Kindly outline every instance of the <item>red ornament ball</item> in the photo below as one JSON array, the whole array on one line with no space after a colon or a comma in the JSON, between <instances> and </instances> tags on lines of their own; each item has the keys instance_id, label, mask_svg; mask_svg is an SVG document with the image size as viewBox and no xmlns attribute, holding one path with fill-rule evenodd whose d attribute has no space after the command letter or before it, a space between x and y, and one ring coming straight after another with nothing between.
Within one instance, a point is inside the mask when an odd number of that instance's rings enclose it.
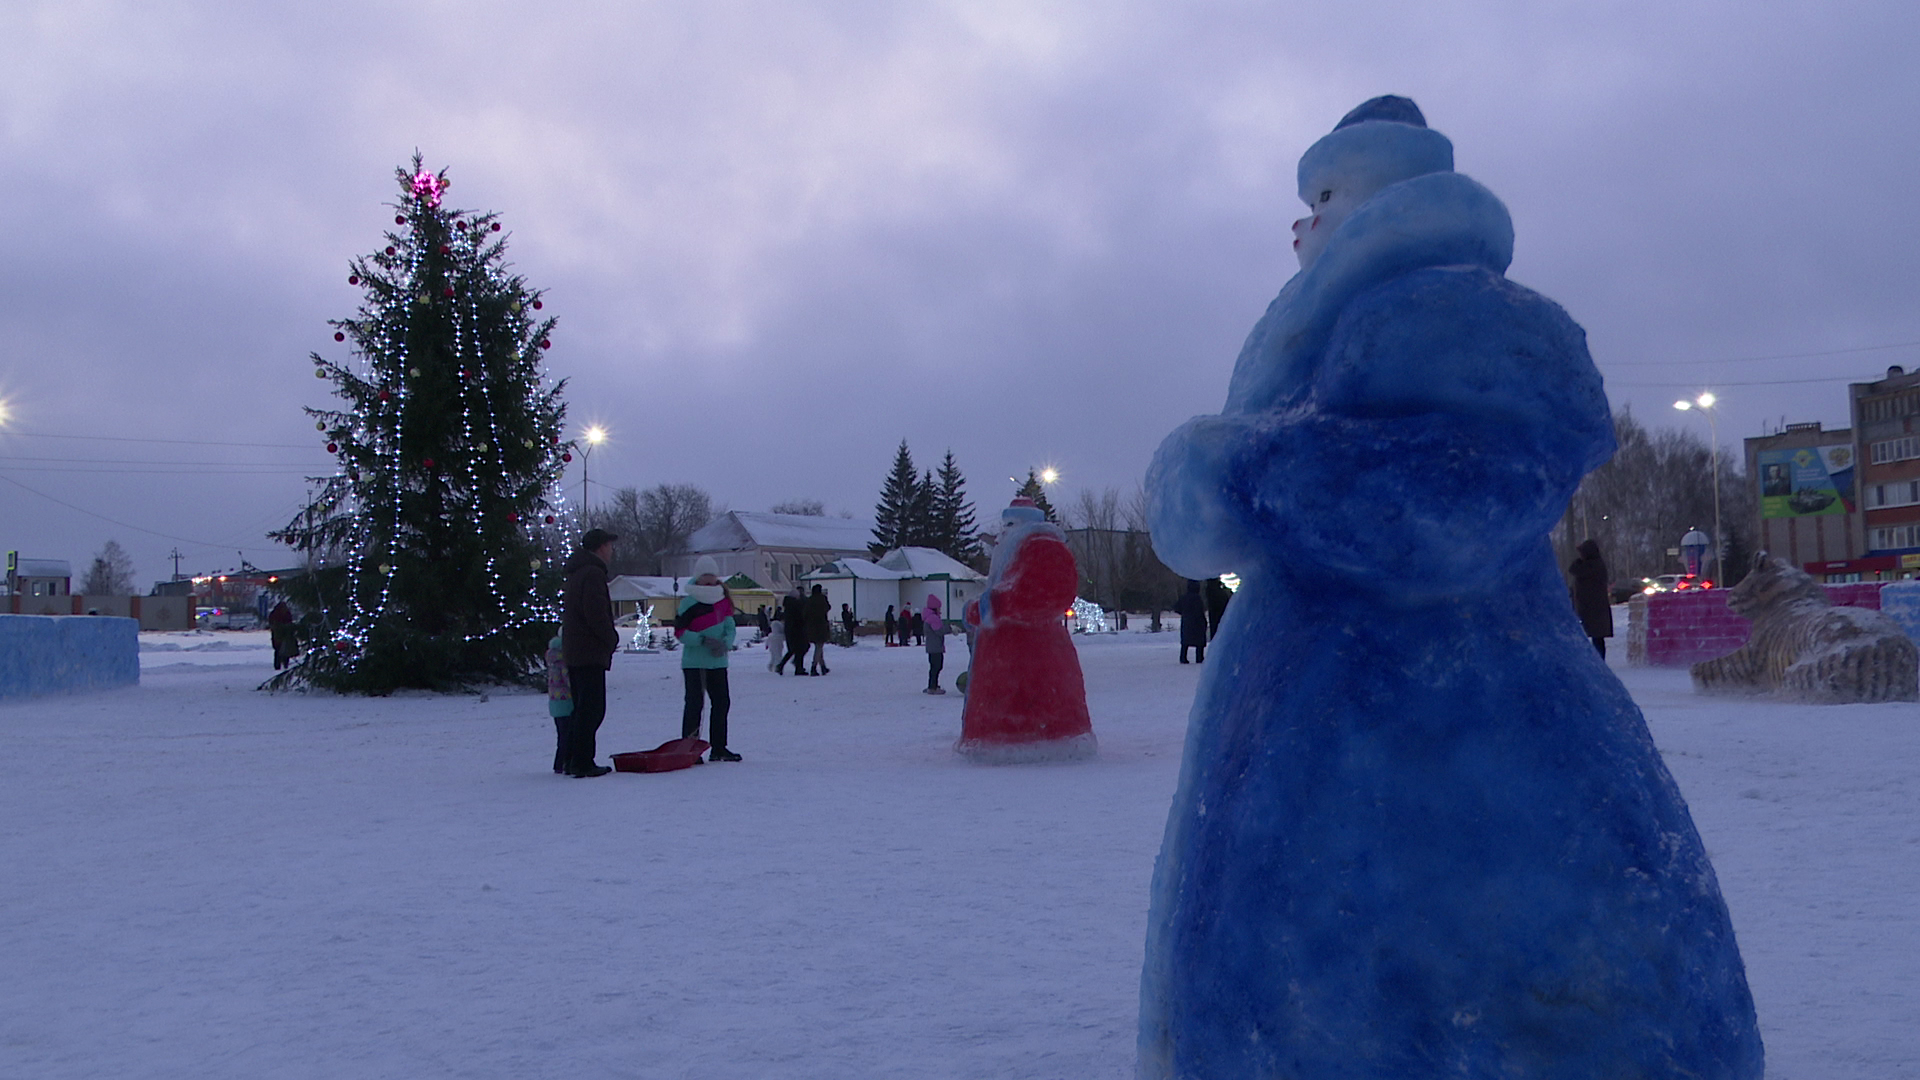
<instances>
[{"instance_id":1,"label":"red ornament ball","mask_svg":"<svg viewBox=\"0 0 1920 1080\"><path fill-rule=\"evenodd\" d=\"M326 448L328 453L338 453L338 443L329 442Z\"/></svg>"},{"instance_id":2,"label":"red ornament ball","mask_svg":"<svg viewBox=\"0 0 1920 1080\"><path fill-rule=\"evenodd\" d=\"M382 402L386 402L390 400L390 392L383 390L378 394L378 400Z\"/></svg>"},{"instance_id":3,"label":"red ornament ball","mask_svg":"<svg viewBox=\"0 0 1920 1080\"><path fill-rule=\"evenodd\" d=\"M350 479L356 482L360 480L360 475L356 470L349 473Z\"/></svg>"},{"instance_id":4,"label":"red ornament ball","mask_svg":"<svg viewBox=\"0 0 1920 1080\"><path fill-rule=\"evenodd\" d=\"M551 349L551 342L547 339L543 339L540 343L540 347L543 349Z\"/></svg>"},{"instance_id":5,"label":"red ornament ball","mask_svg":"<svg viewBox=\"0 0 1920 1080\"><path fill-rule=\"evenodd\" d=\"M532 305L535 310L539 310L543 308L543 302L536 299Z\"/></svg>"},{"instance_id":6,"label":"red ornament ball","mask_svg":"<svg viewBox=\"0 0 1920 1080\"><path fill-rule=\"evenodd\" d=\"M508 520L511 522L516 522L520 519L518 513L510 511L507 515Z\"/></svg>"},{"instance_id":7,"label":"red ornament ball","mask_svg":"<svg viewBox=\"0 0 1920 1080\"><path fill-rule=\"evenodd\" d=\"M449 286L444 289L444 295L449 298L455 297L456 293L453 287Z\"/></svg>"},{"instance_id":8,"label":"red ornament ball","mask_svg":"<svg viewBox=\"0 0 1920 1080\"><path fill-rule=\"evenodd\" d=\"M397 253L397 249L393 246L389 246L385 248L385 252L388 256L392 256Z\"/></svg>"},{"instance_id":9,"label":"red ornament ball","mask_svg":"<svg viewBox=\"0 0 1920 1080\"><path fill-rule=\"evenodd\" d=\"M344 341L345 336L343 332L336 332L333 339L337 342Z\"/></svg>"},{"instance_id":10,"label":"red ornament ball","mask_svg":"<svg viewBox=\"0 0 1920 1080\"><path fill-rule=\"evenodd\" d=\"M394 220L396 225L406 225L406 217L397 215Z\"/></svg>"},{"instance_id":11,"label":"red ornament ball","mask_svg":"<svg viewBox=\"0 0 1920 1080\"><path fill-rule=\"evenodd\" d=\"M442 255L450 254L451 250L450 246L446 245L441 245L439 250Z\"/></svg>"},{"instance_id":12,"label":"red ornament ball","mask_svg":"<svg viewBox=\"0 0 1920 1080\"><path fill-rule=\"evenodd\" d=\"M431 469L434 467L435 463L434 459L430 458L424 458L422 463L425 468Z\"/></svg>"},{"instance_id":13,"label":"red ornament ball","mask_svg":"<svg viewBox=\"0 0 1920 1080\"><path fill-rule=\"evenodd\" d=\"M573 456L568 452L564 452L562 456L563 462L571 462Z\"/></svg>"},{"instance_id":14,"label":"red ornament ball","mask_svg":"<svg viewBox=\"0 0 1920 1080\"><path fill-rule=\"evenodd\" d=\"M560 440L559 436L557 434L551 437L551 442L556 445L559 444Z\"/></svg>"},{"instance_id":15,"label":"red ornament ball","mask_svg":"<svg viewBox=\"0 0 1920 1080\"><path fill-rule=\"evenodd\" d=\"M491 230L495 232L501 231L501 225L496 222L491 224Z\"/></svg>"},{"instance_id":16,"label":"red ornament ball","mask_svg":"<svg viewBox=\"0 0 1920 1080\"><path fill-rule=\"evenodd\" d=\"M554 524L556 520L555 515L547 515L544 520L546 524Z\"/></svg>"},{"instance_id":17,"label":"red ornament ball","mask_svg":"<svg viewBox=\"0 0 1920 1080\"><path fill-rule=\"evenodd\" d=\"M350 275L348 281L350 285L358 285L360 280L357 275Z\"/></svg>"}]
</instances>

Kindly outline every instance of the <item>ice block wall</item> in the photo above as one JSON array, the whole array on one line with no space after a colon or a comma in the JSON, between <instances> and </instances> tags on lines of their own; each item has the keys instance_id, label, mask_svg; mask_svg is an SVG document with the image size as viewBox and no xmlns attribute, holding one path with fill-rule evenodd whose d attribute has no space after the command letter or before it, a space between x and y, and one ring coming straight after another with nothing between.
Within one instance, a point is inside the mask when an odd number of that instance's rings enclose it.
<instances>
[{"instance_id":1,"label":"ice block wall","mask_svg":"<svg viewBox=\"0 0 1920 1080\"><path fill-rule=\"evenodd\" d=\"M132 618L0 614L0 702L44 695L88 691L138 684L138 622Z\"/></svg>"}]
</instances>

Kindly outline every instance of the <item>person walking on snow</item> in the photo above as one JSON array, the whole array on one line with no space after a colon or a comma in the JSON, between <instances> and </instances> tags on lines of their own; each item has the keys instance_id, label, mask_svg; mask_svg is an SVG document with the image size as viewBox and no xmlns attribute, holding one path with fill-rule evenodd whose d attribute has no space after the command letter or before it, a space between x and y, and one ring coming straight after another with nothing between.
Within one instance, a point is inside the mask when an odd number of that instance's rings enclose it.
<instances>
[{"instance_id":1,"label":"person walking on snow","mask_svg":"<svg viewBox=\"0 0 1920 1080\"><path fill-rule=\"evenodd\" d=\"M840 616L842 624L847 636L847 644L850 648L854 643L855 634L857 627L857 620L848 604L843 603L841 607Z\"/></svg>"},{"instance_id":2,"label":"person walking on snow","mask_svg":"<svg viewBox=\"0 0 1920 1080\"><path fill-rule=\"evenodd\" d=\"M545 656L546 672L549 694L549 711L555 725L556 737L556 749L552 769L555 774L565 773L568 760L568 732L573 706L561 638L557 635L551 639Z\"/></svg>"},{"instance_id":3,"label":"person walking on snow","mask_svg":"<svg viewBox=\"0 0 1920 1080\"><path fill-rule=\"evenodd\" d=\"M795 585L783 601L782 612L786 641L786 651L775 667L776 673L784 674L784 666L789 659L794 662L794 674L805 675L806 650L808 642L804 601L800 586Z\"/></svg>"},{"instance_id":4,"label":"person walking on snow","mask_svg":"<svg viewBox=\"0 0 1920 1080\"><path fill-rule=\"evenodd\" d=\"M947 692L940 685L940 677L944 664L945 641L948 631L942 613L942 606L938 597L929 593L924 606L924 623L925 645L929 666L928 686L924 692L933 695L943 695Z\"/></svg>"},{"instance_id":5,"label":"person walking on snow","mask_svg":"<svg viewBox=\"0 0 1920 1080\"><path fill-rule=\"evenodd\" d=\"M912 628L913 642L916 646L923 644L924 636L926 629L926 618L921 612L915 612L912 617Z\"/></svg>"},{"instance_id":6,"label":"person walking on snow","mask_svg":"<svg viewBox=\"0 0 1920 1080\"><path fill-rule=\"evenodd\" d=\"M573 704L568 726L565 772L576 778L598 777L612 771L609 767L596 765L596 734L606 713L606 676L619 643L608 587L608 564L617 535L594 527L582 537L580 549L566 563L561 628L562 647Z\"/></svg>"},{"instance_id":7,"label":"person walking on snow","mask_svg":"<svg viewBox=\"0 0 1920 1080\"><path fill-rule=\"evenodd\" d=\"M700 729L703 697L712 703L708 723L710 749L709 762L739 762L742 757L728 748L728 717L730 706L728 659L737 634L731 597L718 574L716 561L710 556L701 556L694 565L694 578L678 605L673 633L681 640L681 664L685 686L682 738L696 737Z\"/></svg>"},{"instance_id":8,"label":"person walking on snow","mask_svg":"<svg viewBox=\"0 0 1920 1080\"><path fill-rule=\"evenodd\" d=\"M885 613L883 625L884 629L884 646L892 646L896 644L896 633L897 625L894 606L889 604Z\"/></svg>"},{"instance_id":9,"label":"person walking on snow","mask_svg":"<svg viewBox=\"0 0 1920 1080\"><path fill-rule=\"evenodd\" d=\"M805 602L805 616L807 637L814 650L811 667L811 674L816 676L828 674L830 670L825 663L824 649L831 635L831 605L821 585L815 583Z\"/></svg>"},{"instance_id":10,"label":"person walking on snow","mask_svg":"<svg viewBox=\"0 0 1920 1080\"><path fill-rule=\"evenodd\" d=\"M1568 572L1571 579L1570 590L1573 607L1582 624L1583 632L1588 636L1603 659L1606 654L1605 639L1614 634L1609 591L1609 571L1596 541L1590 538L1583 541L1577 548L1579 557L1569 565Z\"/></svg>"},{"instance_id":11,"label":"person walking on snow","mask_svg":"<svg viewBox=\"0 0 1920 1080\"><path fill-rule=\"evenodd\" d=\"M1190 647L1196 651L1196 662L1204 663L1205 650L1211 633L1208 607L1201 591L1201 582L1189 579L1186 584L1186 590L1174 605L1175 613L1180 616L1180 644L1179 663L1188 664L1187 654Z\"/></svg>"}]
</instances>

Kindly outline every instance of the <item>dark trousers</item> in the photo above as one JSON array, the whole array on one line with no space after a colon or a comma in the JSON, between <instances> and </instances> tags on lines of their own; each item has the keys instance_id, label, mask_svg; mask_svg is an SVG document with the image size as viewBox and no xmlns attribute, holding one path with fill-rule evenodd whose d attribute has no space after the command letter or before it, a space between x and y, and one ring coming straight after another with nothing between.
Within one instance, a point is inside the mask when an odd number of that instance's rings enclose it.
<instances>
[{"instance_id":1,"label":"dark trousers","mask_svg":"<svg viewBox=\"0 0 1920 1080\"><path fill-rule=\"evenodd\" d=\"M1600 656L1604 659L1606 655L1606 646L1604 637L1592 637L1591 639L1597 650Z\"/></svg>"},{"instance_id":2,"label":"dark trousers","mask_svg":"<svg viewBox=\"0 0 1920 1080\"><path fill-rule=\"evenodd\" d=\"M566 770L573 773L593 765L597 753L596 737L606 712L606 669L598 666L578 667L568 666L568 674L574 709L567 722Z\"/></svg>"},{"instance_id":3,"label":"dark trousers","mask_svg":"<svg viewBox=\"0 0 1920 1080\"><path fill-rule=\"evenodd\" d=\"M696 737L700 729L703 695L711 701L711 712L709 720L709 742L713 750L727 750L727 744L730 695L727 668L683 668L685 687L685 703L683 713L682 738Z\"/></svg>"},{"instance_id":4,"label":"dark trousers","mask_svg":"<svg viewBox=\"0 0 1920 1080\"><path fill-rule=\"evenodd\" d=\"M806 652L809 644L804 635L796 636L790 630L787 639L787 650L785 655L775 667L776 672L782 670L789 660L793 661L795 674L801 674L805 672Z\"/></svg>"},{"instance_id":5,"label":"dark trousers","mask_svg":"<svg viewBox=\"0 0 1920 1080\"><path fill-rule=\"evenodd\" d=\"M1195 652L1195 658L1196 662L1204 663L1205 644L1191 646ZM1188 663L1187 653L1190 646L1182 644L1180 648L1180 652L1179 663Z\"/></svg>"},{"instance_id":6,"label":"dark trousers","mask_svg":"<svg viewBox=\"0 0 1920 1080\"><path fill-rule=\"evenodd\" d=\"M940 681L940 676L944 666L944 652L940 653L929 653L929 674L928 689L935 689L939 687Z\"/></svg>"}]
</instances>

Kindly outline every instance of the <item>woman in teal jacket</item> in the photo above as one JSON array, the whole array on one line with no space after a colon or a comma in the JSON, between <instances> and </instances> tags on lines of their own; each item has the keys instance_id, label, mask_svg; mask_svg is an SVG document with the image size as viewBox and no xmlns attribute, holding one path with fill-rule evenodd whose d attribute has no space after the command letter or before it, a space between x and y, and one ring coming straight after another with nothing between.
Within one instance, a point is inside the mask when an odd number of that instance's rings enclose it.
<instances>
[{"instance_id":1,"label":"woman in teal jacket","mask_svg":"<svg viewBox=\"0 0 1920 1080\"><path fill-rule=\"evenodd\" d=\"M718 575L717 565L711 556L703 556L695 563L693 580L688 586L688 595L680 599L673 630L681 645L681 663L685 685L682 737L695 737L700 728L703 697L711 700L712 710L709 724L710 762L736 762L743 759L727 747L727 724L730 701L727 673L728 657L737 635L731 598Z\"/></svg>"}]
</instances>

